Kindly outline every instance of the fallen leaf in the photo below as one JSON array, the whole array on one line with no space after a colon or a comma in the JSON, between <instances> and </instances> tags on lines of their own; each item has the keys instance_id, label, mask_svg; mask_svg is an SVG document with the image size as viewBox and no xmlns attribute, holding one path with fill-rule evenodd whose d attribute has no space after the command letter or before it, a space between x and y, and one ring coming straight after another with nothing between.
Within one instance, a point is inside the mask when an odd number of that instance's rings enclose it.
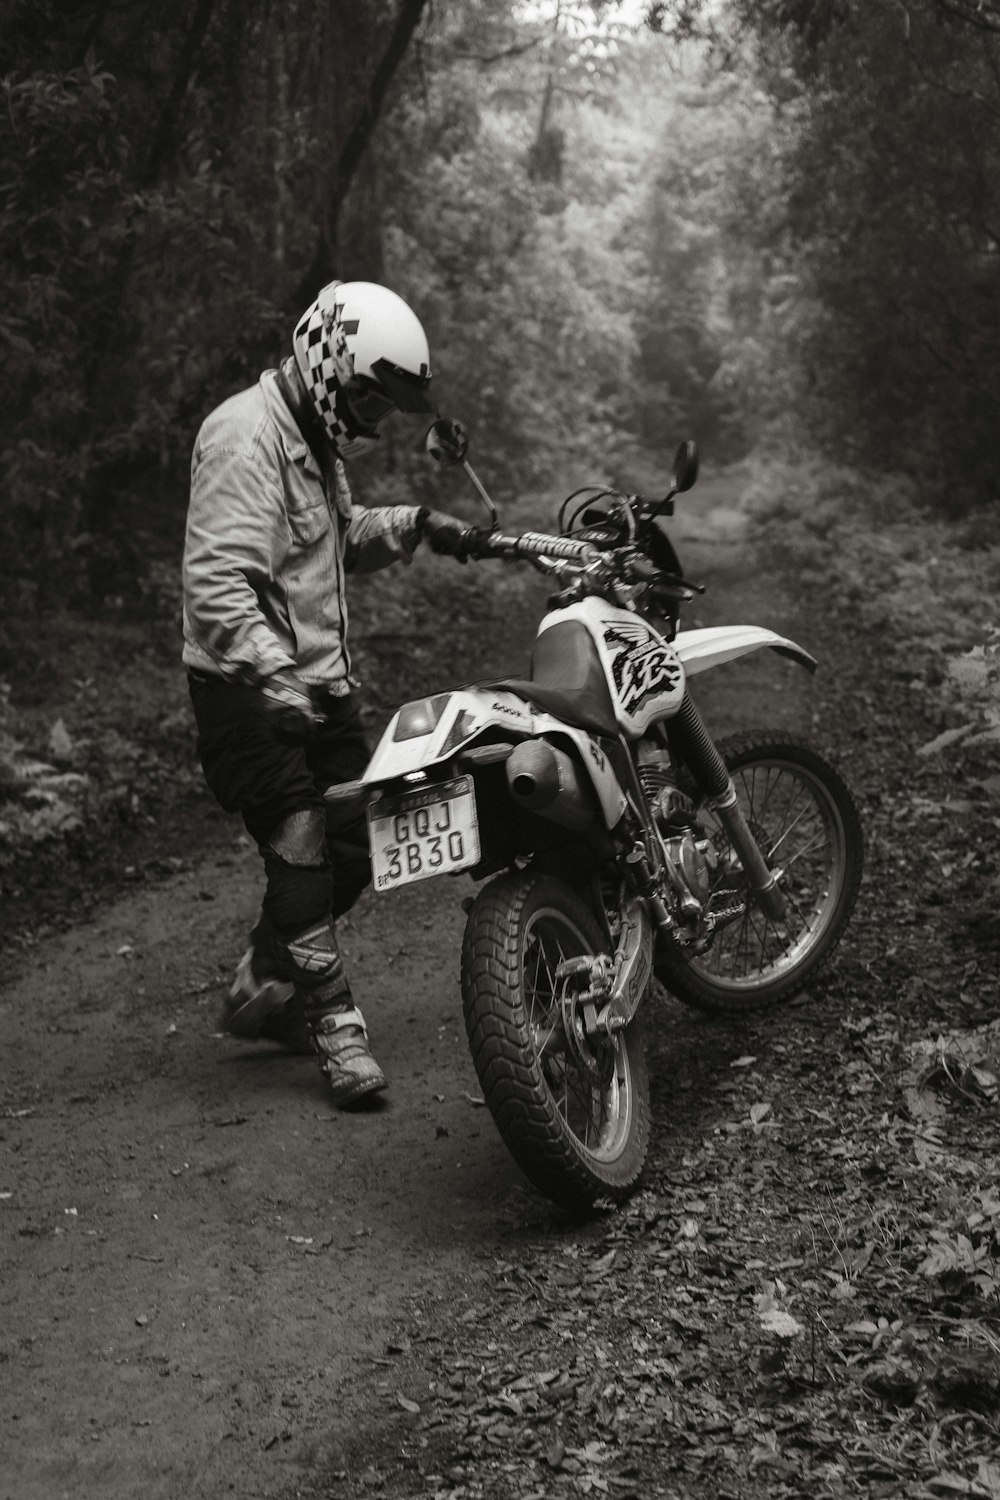
<instances>
[{"instance_id":1,"label":"fallen leaf","mask_svg":"<svg viewBox=\"0 0 1000 1500\"><path fill-rule=\"evenodd\" d=\"M922 1378L919 1371L912 1363L898 1359L891 1358L874 1363L863 1376L863 1386L894 1407L904 1407L912 1405L921 1388Z\"/></svg>"},{"instance_id":2,"label":"fallen leaf","mask_svg":"<svg viewBox=\"0 0 1000 1500\"><path fill-rule=\"evenodd\" d=\"M786 1311L776 1307L771 1307L759 1313L762 1328L776 1337L783 1340L788 1340L796 1338L804 1331L802 1325Z\"/></svg>"},{"instance_id":3,"label":"fallen leaf","mask_svg":"<svg viewBox=\"0 0 1000 1500\"><path fill-rule=\"evenodd\" d=\"M950 1495L966 1497L970 1500L981 1500L983 1493L969 1481L955 1473L944 1471L927 1481L926 1489L935 1494Z\"/></svg>"},{"instance_id":4,"label":"fallen leaf","mask_svg":"<svg viewBox=\"0 0 1000 1500\"><path fill-rule=\"evenodd\" d=\"M832 1295L839 1300L845 1301L854 1299L856 1295L856 1290L852 1282L846 1279L839 1279L834 1285L832 1291Z\"/></svg>"},{"instance_id":5,"label":"fallen leaf","mask_svg":"<svg viewBox=\"0 0 1000 1500\"><path fill-rule=\"evenodd\" d=\"M599 1259L591 1264L589 1274L591 1278L596 1279L604 1276L613 1264L617 1256L617 1250L613 1248Z\"/></svg>"},{"instance_id":6,"label":"fallen leaf","mask_svg":"<svg viewBox=\"0 0 1000 1500\"><path fill-rule=\"evenodd\" d=\"M396 1396L397 1404L404 1410L412 1414L419 1414L421 1409L419 1404L404 1396L401 1392L397 1391Z\"/></svg>"},{"instance_id":7,"label":"fallen leaf","mask_svg":"<svg viewBox=\"0 0 1000 1500\"><path fill-rule=\"evenodd\" d=\"M972 732L974 725L968 724L963 726L946 730L922 746L918 748L916 753L922 757L926 757L955 743Z\"/></svg>"},{"instance_id":8,"label":"fallen leaf","mask_svg":"<svg viewBox=\"0 0 1000 1500\"><path fill-rule=\"evenodd\" d=\"M978 1461L978 1482L991 1498L991 1500L1000 1500L1000 1465L981 1458Z\"/></svg>"}]
</instances>

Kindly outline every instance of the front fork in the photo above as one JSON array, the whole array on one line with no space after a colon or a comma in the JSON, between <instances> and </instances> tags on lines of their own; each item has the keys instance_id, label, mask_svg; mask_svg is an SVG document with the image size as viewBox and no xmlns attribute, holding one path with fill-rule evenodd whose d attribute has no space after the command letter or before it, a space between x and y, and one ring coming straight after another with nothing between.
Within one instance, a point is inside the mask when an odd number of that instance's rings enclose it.
<instances>
[{"instance_id":1,"label":"front fork","mask_svg":"<svg viewBox=\"0 0 1000 1500\"><path fill-rule=\"evenodd\" d=\"M742 868L753 896L761 910L774 922L780 921L785 914L786 904L779 882L783 872L779 869L772 870L765 861L740 807L735 787L727 774L729 785L724 794L709 798L710 804L716 812L740 858Z\"/></svg>"},{"instance_id":2,"label":"front fork","mask_svg":"<svg viewBox=\"0 0 1000 1500\"><path fill-rule=\"evenodd\" d=\"M776 922L784 916L786 905L780 882L782 871L768 866L740 806L735 786L724 761L707 730L689 691L685 695L679 712L670 725L669 737L692 772L724 827L739 858L751 892L757 904L767 917Z\"/></svg>"},{"instance_id":3,"label":"front fork","mask_svg":"<svg viewBox=\"0 0 1000 1500\"><path fill-rule=\"evenodd\" d=\"M615 955L579 956L560 963L555 976L563 982L563 1019L567 1037L576 1034L575 1019L580 1017L586 1037L613 1036L629 1024L649 981L652 964L653 924L664 932L674 929L674 922L660 893L640 837L626 859L639 895L625 903ZM688 691L670 728L670 739L704 791L736 851L753 898L767 917L776 922L783 918L787 906L780 885L782 870L769 867L742 811L732 778Z\"/></svg>"}]
</instances>

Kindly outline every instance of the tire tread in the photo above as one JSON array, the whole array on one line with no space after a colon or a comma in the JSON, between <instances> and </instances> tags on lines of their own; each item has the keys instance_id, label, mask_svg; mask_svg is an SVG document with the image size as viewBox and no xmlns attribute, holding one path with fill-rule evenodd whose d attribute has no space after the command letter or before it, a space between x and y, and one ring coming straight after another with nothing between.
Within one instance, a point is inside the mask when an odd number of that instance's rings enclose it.
<instances>
[{"instance_id":1,"label":"tire tread","mask_svg":"<svg viewBox=\"0 0 1000 1500\"><path fill-rule=\"evenodd\" d=\"M591 1206L598 1197L623 1198L632 1191L642 1170L649 1137L648 1079L640 1033L634 1021L628 1039L634 1114L632 1137L618 1161L601 1164L588 1159L562 1122L533 1049L520 990L521 942L532 904L545 902L569 914L598 950L601 941L595 920L572 891L549 876L509 872L497 877L480 892L469 915L462 955L462 987L466 1029L473 1062L488 1107L501 1135L521 1169L542 1193L564 1206L576 1209Z\"/></svg>"}]
</instances>

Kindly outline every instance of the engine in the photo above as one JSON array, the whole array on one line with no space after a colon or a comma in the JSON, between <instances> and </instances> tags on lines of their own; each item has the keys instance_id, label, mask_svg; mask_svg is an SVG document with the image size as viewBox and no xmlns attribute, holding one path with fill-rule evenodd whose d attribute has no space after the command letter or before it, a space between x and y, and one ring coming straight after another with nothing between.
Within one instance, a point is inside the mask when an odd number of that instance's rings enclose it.
<instances>
[{"instance_id":1,"label":"engine","mask_svg":"<svg viewBox=\"0 0 1000 1500\"><path fill-rule=\"evenodd\" d=\"M683 916L698 917L711 892L713 875L718 865L718 856L713 845L697 827L692 799L677 786L672 765L666 752L651 749L641 756L638 774L659 831L671 882L677 895Z\"/></svg>"}]
</instances>

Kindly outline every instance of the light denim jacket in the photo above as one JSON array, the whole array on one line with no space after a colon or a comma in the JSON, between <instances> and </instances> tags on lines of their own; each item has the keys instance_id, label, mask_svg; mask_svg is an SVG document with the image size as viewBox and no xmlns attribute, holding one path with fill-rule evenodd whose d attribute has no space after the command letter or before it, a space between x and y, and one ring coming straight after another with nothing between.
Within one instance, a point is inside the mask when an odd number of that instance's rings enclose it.
<instances>
[{"instance_id":1,"label":"light denim jacket","mask_svg":"<svg viewBox=\"0 0 1000 1500\"><path fill-rule=\"evenodd\" d=\"M183 663L199 670L254 683L281 669L293 669L300 678L339 693L348 691L349 664L344 570L371 571L397 561L409 562L417 542L417 507L401 506L371 509L353 505L342 462L336 461L335 481L328 486L277 386L275 370L264 371L257 385L226 400L203 422L194 447L183 568L184 622Z\"/></svg>"}]
</instances>

